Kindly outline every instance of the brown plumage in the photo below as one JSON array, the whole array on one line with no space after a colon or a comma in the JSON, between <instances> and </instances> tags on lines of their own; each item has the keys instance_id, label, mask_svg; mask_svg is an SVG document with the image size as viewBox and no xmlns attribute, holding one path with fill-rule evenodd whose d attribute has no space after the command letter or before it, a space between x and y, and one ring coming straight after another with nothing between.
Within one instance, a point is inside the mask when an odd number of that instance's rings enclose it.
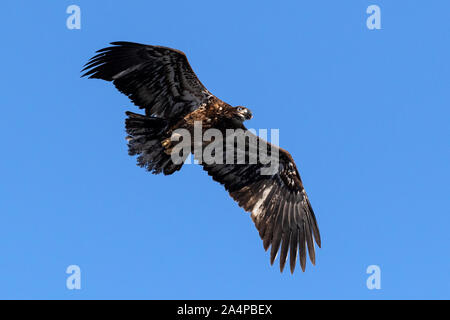
<instances>
[{"instance_id":1,"label":"brown plumage","mask_svg":"<svg viewBox=\"0 0 450 320\"><path fill-rule=\"evenodd\" d=\"M221 163L201 163L205 171L216 181L222 184L234 200L245 210L249 212L263 242L264 250L270 249L270 260L272 265L278 253L280 254L280 271L284 268L289 253L290 259L290 271L294 271L297 255L304 272L306 263L306 250L308 250L311 262L315 264L315 241L320 248L321 242L317 222L294 161L288 152L257 137L245 128L243 122L253 117L249 109L242 107L233 107L214 96L204 87L191 68L185 55L181 51L159 46L153 46L127 42L114 42L112 47L102 49L88 62L83 71L88 71L82 76L112 81L119 91L125 94L140 108L145 109L145 115L127 112L126 126L129 154L138 156L138 164L156 174L162 172L167 175L181 169L183 164L172 163L170 152L174 146L171 140L172 133L178 129L185 129L193 133L195 121L201 121L203 132L211 128L217 129L225 135L227 129L241 129L240 134L256 141L258 146L266 147L269 155L278 154L279 163L278 170L269 175L260 174L268 166L258 158L257 162L239 164L226 162L225 155ZM242 151L247 159L252 155L247 141ZM234 150L232 155L236 161L238 152ZM203 147L208 146L209 142L204 142ZM224 150L230 147L224 143Z\"/></svg>"}]
</instances>

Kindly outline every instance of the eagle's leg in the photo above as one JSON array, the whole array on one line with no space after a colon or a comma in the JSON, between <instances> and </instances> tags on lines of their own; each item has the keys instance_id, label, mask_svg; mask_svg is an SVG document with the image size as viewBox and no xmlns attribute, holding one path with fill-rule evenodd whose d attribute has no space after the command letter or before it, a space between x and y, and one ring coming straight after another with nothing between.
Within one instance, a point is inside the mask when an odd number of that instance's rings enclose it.
<instances>
[{"instance_id":1,"label":"eagle's leg","mask_svg":"<svg viewBox=\"0 0 450 320\"><path fill-rule=\"evenodd\" d=\"M163 140L162 141L161 143L164 149L164 153L168 154L166 155L171 155L172 151L173 151L174 145L174 137L176 142L178 138L179 140L180 135L176 133L173 133L171 136Z\"/></svg>"},{"instance_id":2,"label":"eagle's leg","mask_svg":"<svg viewBox=\"0 0 450 320\"><path fill-rule=\"evenodd\" d=\"M173 148L172 142L171 142L170 138L167 138L163 140L162 143L161 143L164 149L164 153L168 155L171 155Z\"/></svg>"}]
</instances>

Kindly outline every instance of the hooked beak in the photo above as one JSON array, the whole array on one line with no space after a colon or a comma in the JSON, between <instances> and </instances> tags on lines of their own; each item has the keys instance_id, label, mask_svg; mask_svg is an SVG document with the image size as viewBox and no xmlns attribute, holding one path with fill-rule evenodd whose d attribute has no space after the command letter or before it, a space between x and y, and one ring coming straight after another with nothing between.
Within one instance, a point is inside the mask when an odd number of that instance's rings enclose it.
<instances>
[{"instance_id":1,"label":"hooked beak","mask_svg":"<svg viewBox=\"0 0 450 320\"><path fill-rule=\"evenodd\" d=\"M251 112L247 109L243 110L245 111L239 113L239 115L243 121L245 120L249 120L253 117Z\"/></svg>"}]
</instances>

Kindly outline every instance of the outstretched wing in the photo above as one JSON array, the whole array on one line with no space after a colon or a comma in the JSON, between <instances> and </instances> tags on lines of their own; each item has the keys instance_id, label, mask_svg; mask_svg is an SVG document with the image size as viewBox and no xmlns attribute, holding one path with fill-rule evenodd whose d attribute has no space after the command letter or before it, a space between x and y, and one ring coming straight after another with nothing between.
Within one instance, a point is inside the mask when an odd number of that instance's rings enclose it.
<instances>
[{"instance_id":1,"label":"outstretched wing","mask_svg":"<svg viewBox=\"0 0 450 320\"><path fill-rule=\"evenodd\" d=\"M229 164L231 157L225 163L226 153L225 150L223 164L212 164L202 163L203 167L213 179L223 185L235 201L247 211L251 213L252 218L263 242L264 249L268 250L271 245L270 260L272 265L279 251L280 253L280 271L283 271L287 259L288 251L290 251L290 269L292 274L295 268L298 253L302 270L305 271L306 259L306 247L308 249L311 262L315 265L315 253L314 238L319 248L321 244L319 231L314 213L309 201L294 161L289 153L246 131L244 134L248 135L251 139L246 139L245 152L247 163L249 163L249 152L253 152L249 145L252 138L258 142L257 149L266 148L268 156L275 156L278 152L278 167L270 174L262 174L264 168L268 168L271 164L266 161L262 164L260 156L256 163L250 164L236 164L237 152L234 152L233 164ZM236 150L244 150L243 145L239 146L233 145Z\"/></svg>"},{"instance_id":2,"label":"outstretched wing","mask_svg":"<svg viewBox=\"0 0 450 320\"><path fill-rule=\"evenodd\" d=\"M82 76L112 81L119 91L125 94L138 106L146 110L146 114L175 120L191 112L207 101L212 94L204 87L191 68L184 53L177 50L159 46L154 46L128 42L112 42L112 46L97 51L97 55L90 59L82 71L88 71Z\"/></svg>"}]
</instances>

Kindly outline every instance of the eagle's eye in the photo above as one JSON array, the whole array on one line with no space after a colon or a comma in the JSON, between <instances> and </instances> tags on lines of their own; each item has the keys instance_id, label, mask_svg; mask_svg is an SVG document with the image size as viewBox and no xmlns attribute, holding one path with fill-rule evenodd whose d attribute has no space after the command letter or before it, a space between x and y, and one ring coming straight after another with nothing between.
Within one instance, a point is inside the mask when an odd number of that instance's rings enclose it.
<instances>
[{"instance_id":1,"label":"eagle's eye","mask_svg":"<svg viewBox=\"0 0 450 320\"><path fill-rule=\"evenodd\" d=\"M240 111L244 111L244 108L242 107L237 107L237 110Z\"/></svg>"}]
</instances>

